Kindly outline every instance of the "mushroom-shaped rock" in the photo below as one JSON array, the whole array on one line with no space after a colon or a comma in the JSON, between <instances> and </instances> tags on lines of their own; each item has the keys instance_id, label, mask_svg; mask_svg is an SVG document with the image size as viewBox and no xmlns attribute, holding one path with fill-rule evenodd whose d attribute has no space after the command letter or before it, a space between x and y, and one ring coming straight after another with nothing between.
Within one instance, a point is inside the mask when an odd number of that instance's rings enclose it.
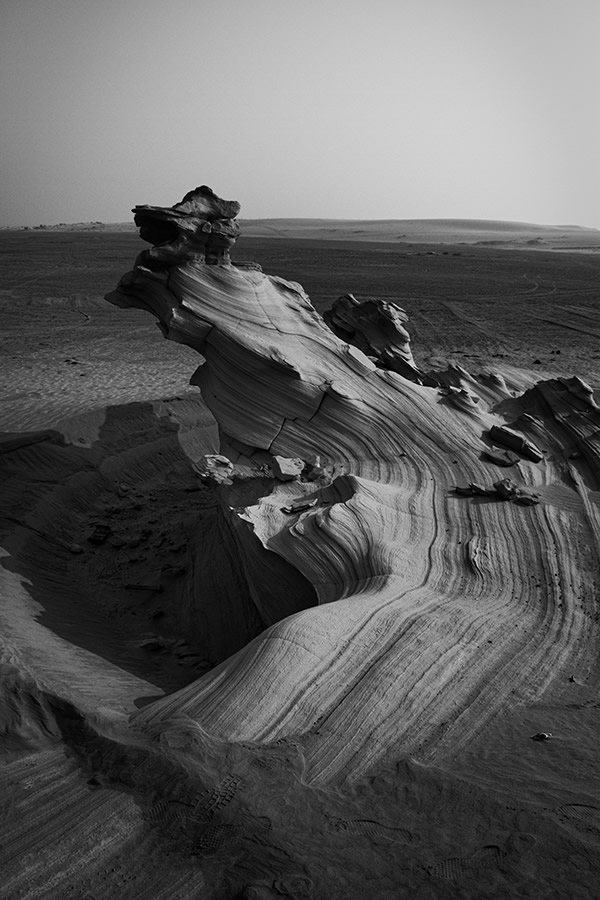
<instances>
[{"instance_id":1,"label":"mushroom-shaped rock","mask_svg":"<svg viewBox=\"0 0 600 900\"><path fill-rule=\"evenodd\" d=\"M187 193L182 200L171 207L165 207L145 205L137 206L133 209L135 223L140 230L140 238L155 246L143 256L145 260L152 267L160 263L180 263L186 258L201 256L209 264L229 264L229 252L239 233L239 226L235 219L240 209L239 202L222 200L208 186L200 186Z\"/></svg>"}]
</instances>

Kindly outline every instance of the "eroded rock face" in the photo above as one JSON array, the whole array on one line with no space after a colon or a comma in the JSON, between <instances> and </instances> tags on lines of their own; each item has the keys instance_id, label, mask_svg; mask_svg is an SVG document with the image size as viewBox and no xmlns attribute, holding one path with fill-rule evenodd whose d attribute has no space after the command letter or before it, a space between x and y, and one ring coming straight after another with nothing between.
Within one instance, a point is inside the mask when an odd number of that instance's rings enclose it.
<instances>
[{"instance_id":1,"label":"eroded rock face","mask_svg":"<svg viewBox=\"0 0 600 900\"><path fill-rule=\"evenodd\" d=\"M336 338L318 314L300 285L267 275L254 268L242 269L231 265L227 252L209 260L205 251L203 219L191 214L180 215L177 208L136 207L136 219L143 222L151 210L152 229L144 232L145 238L166 238L165 224L170 239L139 255L132 271L123 277L116 291L106 297L111 302L122 307L135 306L153 312L167 338L186 343L201 353L205 360L190 380L202 389L204 399L227 438L286 457L314 455L314 442L309 436L299 441L298 428L338 401L330 397L350 397L359 390L362 377L375 373L376 366L357 348ZM231 235L238 228L226 220ZM208 189L200 189L202 202Z\"/></svg>"},{"instance_id":2,"label":"eroded rock face","mask_svg":"<svg viewBox=\"0 0 600 900\"><path fill-rule=\"evenodd\" d=\"M198 258L210 265L223 263L229 261L229 252L239 233L239 227L235 219L240 209L238 202L221 200L208 186L200 186L187 193L181 201L172 207L159 207L147 205L137 206L133 209L135 223L140 230L140 237L154 246L140 257L150 268L182 262L186 259Z\"/></svg>"},{"instance_id":3,"label":"eroded rock face","mask_svg":"<svg viewBox=\"0 0 600 900\"><path fill-rule=\"evenodd\" d=\"M210 200L206 233L179 211L142 207L142 222L151 208L153 227L144 236L166 241L141 256L108 299L117 305L141 307L155 314L166 337L187 343L204 358L193 379L220 426L223 455L258 470L275 457L322 460L328 478L274 483L269 493L236 503L235 512L266 549L281 556L308 580L320 603L274 625L196 683L138 712L135 723L158 737L173 718L184 716L227 741L276 741L293 736L301 745L307 782L325 784L358 778L392 754L436 762L468 745L502 708L538 697L574 655L591 652L590 621L578 602L592 566L577 535L598 528L581 511L592 507L555 502L565 478L564 448L578 446L589 461L594 453L598 411L579 382L546 382L527 397L496 373L476 379L463 370L449 373L444 391L417 383L402 312L395 305L346 298L329 317L336 335L317 313L300 285L231 264L227 254L208 254L202 234L233 236L232 207ZM523 428L523 440L514 440L516 488L535 487L541 499L529 509L516 503L490 502L480 491L457 497L455 485L492 485L505 477L505 452L498 467L490 429L509 425ZM591 464L572 478L578 492L594 485ZM543 465L520 451L531 441L544 453ZM535 434L520 414L536 408ZM505 404L508 420L494 410Z\"/></svg>"},{"instance_id":4,"label":"eroded rock face","mask_svg":"<svg viewBox=\"0 0 600 900\"><path fill-rule=\"evenodd\" d=\"M324 320L338 337L349 342L362 351L381 367L394 371L413 381L421 382L420 376L414 361L410 345L410 336L405 326L408 320L406 312L396 304L376 298L370 298L360 301L352 294L347 294L338 298L329 310L324 313Z\"/></svg>"}]
</instances>

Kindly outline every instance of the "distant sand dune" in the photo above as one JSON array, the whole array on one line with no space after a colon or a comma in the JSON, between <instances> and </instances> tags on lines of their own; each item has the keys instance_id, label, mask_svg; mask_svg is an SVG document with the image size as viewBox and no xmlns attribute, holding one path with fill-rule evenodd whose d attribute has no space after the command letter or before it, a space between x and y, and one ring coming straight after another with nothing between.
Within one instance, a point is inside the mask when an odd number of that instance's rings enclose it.
<instances>
[{"instance_id":1,"label":"distant sand dune","mask_svg":"<svg viewBox=\"0 0 600 900\"><path fill-rule=\"evenodd\" d=\"M251 219L242 221L244 235L248 237L276 237L354 241L381 241L388 242L456 244L487 243L534 248L536 244L547 249L588 248L600 248L600 230L571 226L547 226L524 223L487 220L438 219L384 220L282 219Z\"/></svg>"},{"instance_id":2,"label":"distant sand dune","mask_svg":"<svg viewBox=\"0 0 600 900\"><path fill-rule=\"evenodd\" d=\"M499 220L453 219L380 219L259 218L240 220L244 236L251 238L263 237L297 239L349 241L374 241L398 243L485 244L533 249L600 250L600 230L583 226L565 225L552 226ZM62 231L133 232L134 226L130 223L77 223L43 226L29 230Z\"/></svg>"}]
</instances>

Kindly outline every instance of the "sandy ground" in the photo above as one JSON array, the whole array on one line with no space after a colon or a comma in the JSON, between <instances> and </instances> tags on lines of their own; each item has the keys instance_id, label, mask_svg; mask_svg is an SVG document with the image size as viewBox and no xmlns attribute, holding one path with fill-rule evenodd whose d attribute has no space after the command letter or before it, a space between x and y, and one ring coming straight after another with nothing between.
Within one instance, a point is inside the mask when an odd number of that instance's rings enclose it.
<instances>
[{"instance_id":1,"label":"sandy ground","mask_svg":"<svg viewBox=\"0 0 600 900\"><path fill-rule=\"evenodd\" d=\"M128 725L130 715L210 674L215 666L262 631L264 620L236 622L236 606L209 614L212 597L243 596L246 586L234 582L231 542L212 492L198 481L196 463L219 446L217 428L189 379L199 360L188 347L168 343L142 312L115 309L102 301L140 249L133 233L7 232L3 248L0 455L3 482L0 724L3 730L0 898L281 897L537 898L586 900L597 895L600 841L599 711L598 672L588 664L553 681L541 701L517 703L460 750L427 764L398 752L351 786L328 791L304 786L301 761L292 740L264 747L228 745L199 730L163 747L148 743ZM600 329L596 298L600 262L589 230L540 230L484 228L466 233L450 222L438 226L439 246L413 240L424 231L404 229L401 249L390 245L389 223L380 223L363 247L351 222L330 246L311 222L302 241L291 240L282 226L275 242L265 221L239 241L237 256L261 261L264 269L302 282L320 310L345 291L395 298L407 309L415 356L421 367L458 362L471 371L526 369L530 376L578 374L597 384ZM199 546L204 590L204 604L190 593L191 546ZM202 764L200 774L187 771L178 751L191 743ZM109 535L95 544L98 526L109 526ZM530 740L538 732L552 732L550 742ZM590 579L598 569L590 546ZM501 251L487 242L510 241Z\"/></svg>"}]
</instances>

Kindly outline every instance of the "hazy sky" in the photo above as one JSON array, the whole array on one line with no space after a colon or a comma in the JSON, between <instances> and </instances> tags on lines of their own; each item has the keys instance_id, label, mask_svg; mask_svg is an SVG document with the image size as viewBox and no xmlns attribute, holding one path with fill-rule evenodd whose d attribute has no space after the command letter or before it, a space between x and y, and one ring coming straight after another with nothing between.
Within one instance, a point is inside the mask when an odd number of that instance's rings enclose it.
<instances>
[{"instance_id":1,"label":"hazy sky","mask_svg":"<svg viewBox=\"0 0 600 900\"><path fill-rule=\"evenodd\" d=\"M0 0L1 225L89 221L128 221L133 204L171 205L193 186L206 183L224 198L242 202L242 217L481 218L600 227L600 0L156 0Z\"/></svg>"}]
</instances>

